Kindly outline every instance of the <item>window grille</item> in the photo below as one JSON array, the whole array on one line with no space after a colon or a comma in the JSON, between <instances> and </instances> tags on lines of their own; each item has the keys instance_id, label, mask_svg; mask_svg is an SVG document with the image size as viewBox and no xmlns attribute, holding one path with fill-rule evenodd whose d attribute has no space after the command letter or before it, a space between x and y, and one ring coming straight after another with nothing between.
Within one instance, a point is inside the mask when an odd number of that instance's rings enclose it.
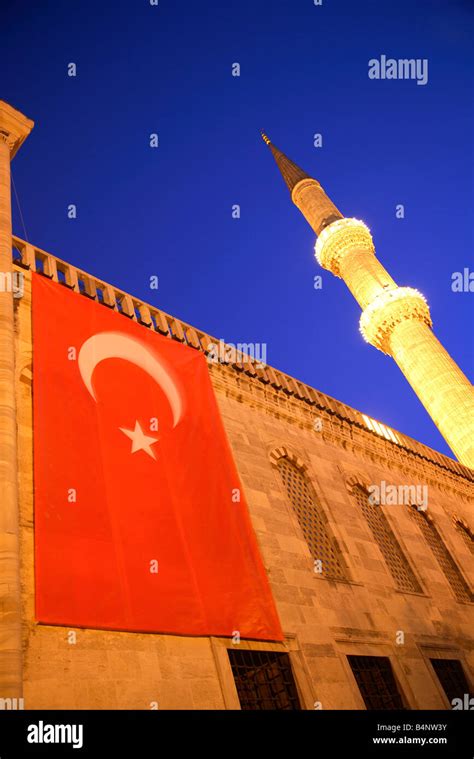
<instances>
[{"instance_id":1,"label":"window grille","mask_svg":"<svg viewBox=\"0 0 474 759\"><path fill-rule=\"evenodd\" d=\"M432 665L450 703L457 698L464 702L464 694L470 695L470 691L466 676L459 660L449 659L440 659L432 658L430 660Z\"/></svg>"},{"instance_id":2,"label":"window grille","mask_svg":"<svg viewBox=\"0 0 474 759\"><path fill-rule=\"evenodd\" d=\"M382 554L386 564L399 590L411 592L422 592L422 588L408 563L398 542L380 505L370 503L367 491L358 485L353 492L359 506L370 528L374 538Z\"/></svg>"},{"instance_id":3,"label":"window grille","mask_svg":"<svg viewBox=\"0 0 474 759\"><path fill-rule=\"evenodd\" d=\"M344 569L338 557L336 548L321 515L313 488L306 475L287 458L281 458L278 463L278 470L311 553L314 560L321 562L321 573L324 578L346 580Z\"/></svg>"},{"instance_id":4,"label":"window grille","mask_svg":"<svg viewBox=\"0 0 474 759\"><path fill-rule=\"evenodd\" d=\"M470 528L458 519L454 519L454 524L456 529L459 533L468 547L471 553L474 553L474 537L473 532L469 529Z\"/></svg>"},{"instance_id":5,"label":"window grille","mask_svg":"<svg viewBox=\"0 0 474 759\"><path fill-rule=\"evenodd\" d=\"M419 527L452 589L457 599L463 601L472 601L472 595L460 571L444 543L435 525L429 518L424 511L418 510L416 506L409 506L409 512L414 521L416 521Z\"/></svg>"},{"instance_id":6,"label":"window grille","mask_svg":"<svg viewBox=\"0 0 474 759\"><path fill-rule=\"evenodd\" d=\"M367 710L403 710L405 707L395 679L389 658L380 656L368 656L348 655L348 660L366 706Z\"/></svg>"},{"instance_id":7,"label":"window grille","mask_svg":"<svg viewBox=\"0 0 474 759\"><path fill-rule=\"evenodd\" d=\"M283 652L242 650L229 649L228 653L237 690L242 710L301 710L301 708L288 654Z\"/></svg>"}]
</instances>

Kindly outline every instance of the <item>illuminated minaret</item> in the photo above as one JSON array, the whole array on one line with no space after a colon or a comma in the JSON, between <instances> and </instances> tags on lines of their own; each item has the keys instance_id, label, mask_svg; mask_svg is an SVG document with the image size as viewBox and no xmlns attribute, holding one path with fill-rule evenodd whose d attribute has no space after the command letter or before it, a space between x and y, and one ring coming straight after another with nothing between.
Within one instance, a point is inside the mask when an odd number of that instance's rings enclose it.
<instances>
[{"instance_id":1,"label":"illuminated minaret","mask_svg":"<svg viewBox=\"0 0 474 759\"><path fill-rule=\"evenodd\" d=\"M328 197L319 183L298 167L273 145L263 132L262 137L271 150L283 177L291 193L291 197L318 237L315 250L319 264L344 281L361 307L360 330L365 340L394 359L460 462L474 469L474 390L472 385L434 335L428 306L422 294L411 287L399 287L375 256L375 251L370 231L363 222L353 218L345 218Z\"/></svg>"}]
</instances>

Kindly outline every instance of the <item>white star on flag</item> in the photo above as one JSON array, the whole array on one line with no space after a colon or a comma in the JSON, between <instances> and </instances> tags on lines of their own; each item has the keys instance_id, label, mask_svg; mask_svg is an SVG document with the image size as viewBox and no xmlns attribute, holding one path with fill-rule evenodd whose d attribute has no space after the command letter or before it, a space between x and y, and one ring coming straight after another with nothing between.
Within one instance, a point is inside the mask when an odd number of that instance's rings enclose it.
<instances>
[{"instance_id":1,"label":"white star on flag","mask_svg":"<svg viewBox=\"0 0 474 759\"><path fill-rule=\"evenodd\" d=\"M124 434L132 440L131 454L142 450L147 453L151 457L156 460L156 456L154 452L151 448L151 445L158 441L158 438L145 435L138 420L136 420L134 430L131 430L123 428L119 428Z\"/></svg>"}]
</instances>

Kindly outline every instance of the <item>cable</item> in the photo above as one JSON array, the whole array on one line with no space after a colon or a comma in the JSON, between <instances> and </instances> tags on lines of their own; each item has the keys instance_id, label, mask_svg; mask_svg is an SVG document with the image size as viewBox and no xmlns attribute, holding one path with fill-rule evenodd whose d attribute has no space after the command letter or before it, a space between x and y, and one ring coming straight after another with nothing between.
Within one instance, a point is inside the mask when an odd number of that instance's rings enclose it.
<instances>
[{"instance_id":1,"label":"cable","mask_svg":"<svg viewBox=\"0 0 474 759\"><path fill-rule=\"evenodd\" d=\"M13 176L13 173L11 173L12 184L14 191L15 196L18 209L20 218L23 228L26 242L29 242L25 224L17 192Z\"/></svg>"}]
</instances>

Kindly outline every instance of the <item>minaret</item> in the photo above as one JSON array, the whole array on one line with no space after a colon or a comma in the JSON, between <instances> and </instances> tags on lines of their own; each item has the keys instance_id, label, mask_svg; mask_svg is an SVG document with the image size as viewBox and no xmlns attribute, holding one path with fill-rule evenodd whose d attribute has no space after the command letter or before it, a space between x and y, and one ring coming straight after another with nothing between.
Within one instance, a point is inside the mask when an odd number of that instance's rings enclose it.
<instances>
[{"instance_id":1,"label":"minaret","mask_svg":"<svg viewBox=\"0 0 474 759\"><path fill-rule=\"evenodd\" d=\"M363 222L353 218L345 218L328 197L319 183L303 171L274 146L263 132L262 137L271 150L290 192L291 197L318 237L315 249L316 257L320 265L344 281L361 307L360 330L365 340L394 359L445 439L461 463L474 469L474 388L433 333L429 308L422 294L411 287L399 287L375 256L375 251L370 231Z\"/></svg>"},{"instance_id":2,"label":"minaret","mask_svg":"<svg viewBox=\"0 0 474 759\"><path fill-rule=\"evenodd\" d=\"M1 490L0 501L0 614L2 634L0 642L0 698L17 698L22 696L22 659L21 608L18 541L19 525L17 494L17 426L15 400L15 364L14 311L12 281L12 230L10 176L10 162L33 127L33 122L0 99L0 486Z\"/></svg>"}]
</instances>

